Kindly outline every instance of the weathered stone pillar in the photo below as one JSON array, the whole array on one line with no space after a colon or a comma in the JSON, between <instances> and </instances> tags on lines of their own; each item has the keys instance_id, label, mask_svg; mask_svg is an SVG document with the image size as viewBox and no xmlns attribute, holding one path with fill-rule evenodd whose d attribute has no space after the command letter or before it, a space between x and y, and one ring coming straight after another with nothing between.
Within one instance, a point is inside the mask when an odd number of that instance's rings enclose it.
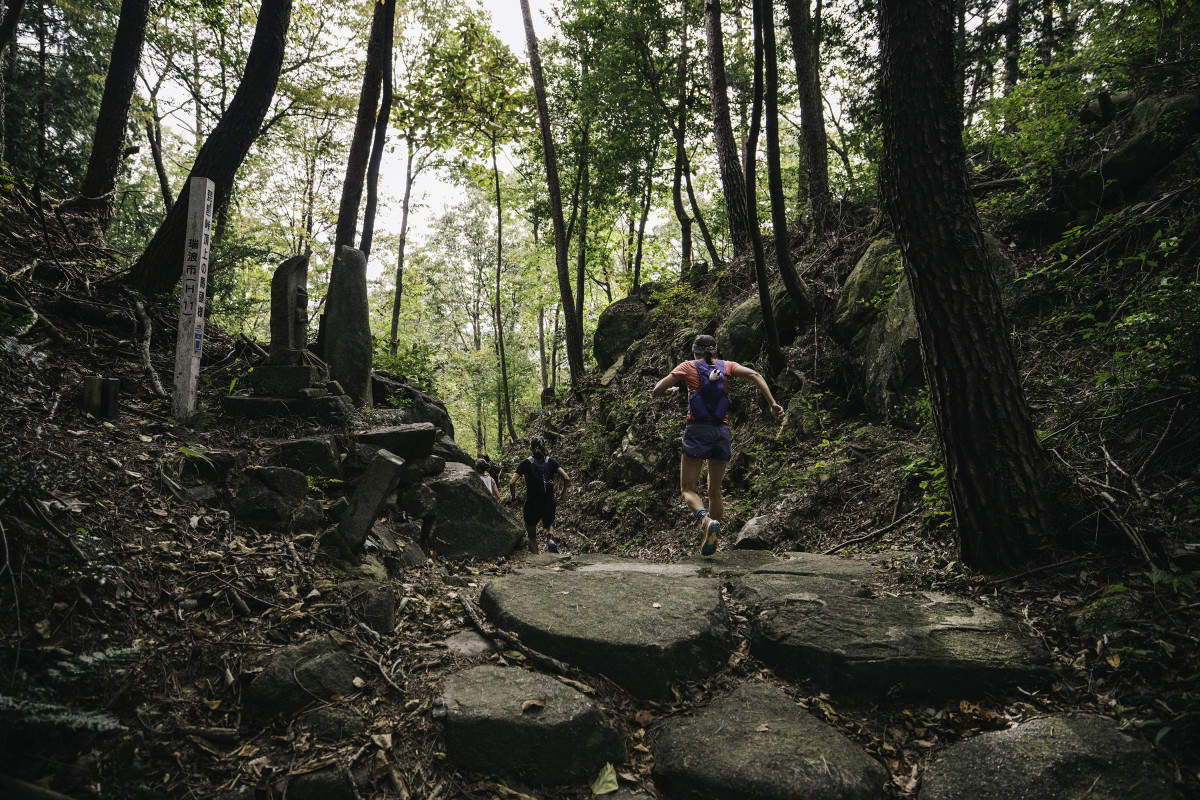
<instances>
[{"instance_id":1,"label":"weathered stone pillar","mask_svg":"<svg viewBox=\"0 0 1200 800\"><path fill-rule=\"evenodd\" d=\"M366 276L367 260L361 251L343 245L334 261L326 301L326 336L325 359L329 365L331 378L338 383L359 408L370 401L370 375L373 353L373 345L370 331Z\"/></svg>"},{"instance_id":2,"label":"weathered stone pillar","mask_svg":"<svg viewBox=\"0 0 1200 800\"><path fill-rule=\"evenodd\" d=\"M301 255L285 260L275 271L272 278L270 328L271 338L269 363L276 365L300 365L301 355L306 346L308 322L307 313L307 282L308 256Z\"/></svg>"}]
</instances>

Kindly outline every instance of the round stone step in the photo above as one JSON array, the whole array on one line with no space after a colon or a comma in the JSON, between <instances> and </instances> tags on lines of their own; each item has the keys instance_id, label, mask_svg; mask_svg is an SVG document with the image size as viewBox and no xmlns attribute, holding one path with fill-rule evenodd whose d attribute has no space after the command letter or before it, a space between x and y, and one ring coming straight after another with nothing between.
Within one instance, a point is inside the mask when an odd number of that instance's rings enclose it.
<instances>
[{"instance_id":1,"label":"round stone step","mask_svg":"<svg viewBox=\"0 0 1200 800\"><path fill-rule=\"evenodd\" d=\"M446 712L443 722L448 755L465 770L519 777L536 785L556 784L593 777L606 762L619 763L625 759L624 747L616 730L589 698L552 677L518 668L483 665L452 676L448 681L442 700Z\"/></svg>"},{"instance_id":2,"label":"round stone step","mask_svg":"<svg viewBox=\"0 0 1200 800\"><path fill-rule=\"evenodd\" d=\"M781 689L767 684L744 684L729 695L696 712L695 716L672 721L664 731L655 750L654 782L669 798L706 797L728 800L792 800L811 797L826 800L874 800L883 797L888 772L846 736L798 707Z\"/></svg>"}]
</instances>

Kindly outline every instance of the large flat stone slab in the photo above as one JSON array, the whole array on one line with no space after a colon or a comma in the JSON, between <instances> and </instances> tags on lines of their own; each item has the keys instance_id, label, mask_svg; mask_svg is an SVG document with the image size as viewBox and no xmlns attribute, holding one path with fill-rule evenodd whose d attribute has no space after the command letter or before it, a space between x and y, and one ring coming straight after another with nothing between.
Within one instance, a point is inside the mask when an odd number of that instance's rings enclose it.
<instances>
[{"instance_id":1,"label":"large flat stone slab","mask_svg":"<svg viewBox=\"0 0 1200 800\"><path fill-rule=\"evenodd\" d=\"M752 653L789 679L812 679L820 688L857 696L876 697L898 689L904 696L949 699L974 696L990 687L1015 684L1037 689L1050 677L1047 653L1012 620L972 602L933 593L876 596L850 582L820 577L751 574L738 582L734 591L757 611L752 634Z\"/></svg>"},{"instance_id":2,"label":"large flat stone slab","mask_svg":"<svg viewBox=\"0 0 1200 800\"><path fill-rule=\"evenodd\" d=\"M671 683L700 680L722 669L731 647L729 620L717 580L680 573L614 569L611 564L603 569L528 569L491 581L480 596L483 607L495 625L518 634L523 643L588 672L603 674L637 697L653 699L669 698Z\"/></svg>"},{"instance_id":3,"label":"large flat stone slab","mask_svg":"<svg viewBox=\"0 0 1200 800\"><path fill-rule=\"evenodd\" d=\"M359 442L388 450L407 461L422 458L433 454L437 436L437 428L429 422L419 422L369 430L359 434L356 438Z\"/></svg>"},{"instance_id":4,"label":"large flat stone slab","mask_svg":"<svg viewBox=\"0 0 1200 800\"><path fill-rule=\"evenodd\" d=\"M950 747L924 774L919 800L1093 800L1173 800L1179 796L1167 772L1149 744L1119 731L1111 719L1092 714L1068 714L1032 720L1003 731L983 734Z\"/></svg>"},{"instance_id":5,"label":"large flat stone slab","mask_svg":"<svg viewBox=\"0 0 1200 800\"><path fill-rule=\"evenodd\" d=\"M534 784L557 784L593 776L605 762L619 763L625 759L624 747L617 731L588 697L553 678L519 668L482 665L449 678L442 700L446 713L443 722L448 754L463 770L520 777Z\"/></svg>"},{"instance_id":6,"label":"large flat stone slab","mask_svg":"<svg viewBox=\"0 0 1200 800\"><path fill-rule=\"evenodd\" d=\"M843 734L799 708L782 690L767 684L744 684L730 695L697 712L693 717L673 720L664 731L655 750L654 782L670 797L701 797L728 800L794 800L798 798L821 798L825 800L872 800L883 797L888 777L886 770Z\"/></svg>"}]
</instances>

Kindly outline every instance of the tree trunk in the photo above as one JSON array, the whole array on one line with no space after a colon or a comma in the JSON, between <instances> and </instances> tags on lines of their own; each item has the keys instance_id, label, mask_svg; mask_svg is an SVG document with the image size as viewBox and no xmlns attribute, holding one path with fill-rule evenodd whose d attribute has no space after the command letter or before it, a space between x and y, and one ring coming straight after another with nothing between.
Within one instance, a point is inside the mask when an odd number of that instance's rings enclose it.
<instances>
[{"instance_id":1,"label":"tree trunk","mask_svg":"<svg viewBox=\"0 0 1200 800\"><path fill-rule=\"evenodd\" d=\"M832 201L829 184L827 139L825 128L819 65L819 40L816 33L809 0L787 0L787 7L801 111L801 130L804 143L808 189L814 229L819 234L825 234L832 221Z\"/></svg>"},{"instance_id":2,"label":"tree trunk","mask_svg":"<svg viewBox=\"0 0 1200 800\"><path fill-rule=\"evenodd\" d=\"M402 205L402 213L395 278L395 289L392 309L389 351L394 357L398 349L398 328L403 286L403 277L411 191L415 176L413 169L415 150L413 142L414 131L410 129L406 138L408 149L405 178L405 190Z\"/></svg>"},{"instance_id":3,"label":"tree trunk","mask_svg":"<svg viewBox=\"0 0 1200 800\"><path fill-rule=\"evenodd\" d=\"M650 210L653 186L653 168L657 153L657 148L653 148L647 167L646 184L642 205L642 211L637 229L636 248L634 259L633 288L637 289L640 285L640 273L643 255L643 248L644 236Z\"/></svg>"},{"instance_id":4,"label":"tree trunk","mask_svg":"<svg viewBox=\"0 0 1200 800\"><path fill-rule=\"evenodd\" d=\"M772 376L778 374L785 366L779 339L770 292L764 247L757 220L756 181L756 152L763 98L763 65L764 57L762 37L763 28L774 23L768 19L764 19L765 0L754 0L753 7L754 68L753 83L753 104L744 155L745 171L745 202L752 216L751 236L756 279L763 318L768 359ZM779 250L777 243L777 258Z\"/></svg>"},{"instance_id":5,"label":"tree trunk","mask_svg":"<svg viewBox=\"0 0 1200 800\"><path fill-rule=\"evenodd\" d=\"M153 121L147 120L145 124L145 129L164 204L164 212L169 214L173 206L173 197L171 191L169 177L166 170L162 154L161 129L161 120L155 115Z\"/></svg>"},{"instance_id":6,"label":"tree trunk","mask_svg":"<svg viewBox=\"0 0 1200 800\"><path fill-rule=\"evenodd\" d=\"M582 385L584 368L582 342L582 329L576 316L574 299L572 295L568 265L568 245L562 212L561 193L544 80L538 47L528 0L521 0L527 47L538 110L540 131L542 140L550 207L555 240L556 263L562 308L566 321L567 356L573 390L578 390Z\"/></svg>"},{"instance_id":7,"label":"tree trunk","mask_svg":"<svg viewBox=\"0 0 1200 800\"><path fill-rule=\"evenodd\" d=\"M19 20L25 4L25 0L11 0L0 24L0 55L7 54L10 44L14 39ZM5 109L6 97L4 64L0 62L0 164L4 163L6 140L6 120Z\"/></svg>"},{"instance_id":8,"label":"tree trunk","mask_svg":"<svg viewBox=\"0 0 1200 800\"><path fill-rule=\"evenodd\" d=\"M707 43L707 59L711 94L714 129L713 135L716 148L731 236L736 256L745 252L753 247L751 228L751 209L746 207L747 183L738 162L738 149L733 134L728 102L723 39L721 25L721 0L704 0Z\"/></svg>"},{"instance_id":9,"label":"tree trunk","mask_svg":"<svg viewBox=\"0 0 1200 800\"><path fill-rule=\"evenodd\" d=\"M365 67L356 120L348 156L346 176L343 185L335 231L334 254L339 253L342 246L353 246L372 136L382 84L385 55L385 42L391 39L391 27L387 25L387 8L391 5L394 9L394 0L385 3L375 2L367 49ZM331 284L338 276L331 274Z\"/></svg>"},{"instance_id":10,"label":"tree trunk","mask_svg":"<svg viewBox=\"0 0 1200 800\"><path fill-rule=\"evenodd\" d=\"M683 204L683 172L686 159L686 146L688 39L687 0L681 0L680 53L677 71L678 95L676 110L676 123L673 127L675 143L675 155L672 188L673 207L680 226L681 244L680 281L688 281L693 260L692 245L692 220Z\"/></svg>"},{"instance_id":11,"label":"tree trunk","mask_svg":"<svg viewBox=\"0 0 1200 800\"><path fill-rule=\"evenodd\" d=\"M1020 39L1021 35L1020 20L1020 0L1007 0L1006 12L1004 22L1004 83L1003 92L1004 96L1008 96L1016 86L1019 76Z\"/></svg>"},{"instance_id":12,"label":"tree trunk","mask_svg":"<svg viewBox=\"0 0 1200 800\"><path fill-rule=\"evenodd\" d=\"M765 63L766 126L768 159L768 185L771 204L777 266L787 291L796 308L805 308L808 302L792 259L788 218L782 179L778 116L778 84L777 53L772 0L756 0L761 7L761 23L763 42L763 56Z\"/></svg>"},{"instance_id":13,"label":"tree trunk","mask_svg":"<svg viewBox=\"0 0 1200 800\"><path fill-rule=\"evenodd\" d=\"M538 327L539 359L541 379L541 387L544 391L548 386L548 371L545 330L545 308L540 306L538 310Z\"/></svg>"},{"instance_id":14,"label":"tree trunk","mask_svg":"<svg viewBox=\"0 0 1200 800\"><path fill-rule=\"evenodd\" d=\"M115 207L118 176L123 159L128 114L136 82L147 25L150 0L122 0L119 19L94 133L91 152L81 191L81 199L88 204L101 230L106 230L111 221Z\"/></svg>"},{"instance_id":15,"label":"tree trunk","mask_svg":"<svg viewBox=\"0 0 1200 800\"><path fill-rule=\"evenodd\" d=\"M382 59L383 81L383 91L374 131L374 139L367 172L367 202L364 210L362 231L359 248L368 260L372 246L374 225L378 200L378 184L379 172L387 136L387 130L391 111L393 92L392 50L396 0L386 0L384 5L385 27Z\"/></svg>"},{"instance_id":16,"label":"tree trunk","mask_svg":"<svg viewBox=\"0 0 1200 800\"><path fill-rule=\"evenodd\" d=\"M263 0L242 80L228 108L199 151L184 187L185 192L191 177L207 177L215 183L215 206L225 205L232 190L233 178L257 136L274 94L283 59L293 0ZM167 292L179 282L182 270L186 227L187 204L181 195L132 269L129 280L133 286L151 294Z\"/></svg>"},{"instance_id":17,"label":"tree trunk","mask_svg":"<svg viewBox=\"0 0 1200 800\"><path fill-rule=\"evenodd\" d=\"M501 276L503 244L503 224L501 188L496 151L496 137L493 132L491 140L493 171L497 216L497 238L495 288L496 293L495 302L496 334L498 356L500 361L503 398L503 416L507 423L507 428L511 439L515 441L516 436L511 408L510 392L508 379L501 308Z\"/></svg>"},{"instance_id":18,"label":"tree trunk","mask_svg":"<svg viewBox=\"0 0 1200 800\"><path fill-rule=\"evenodd\" d=\"M1048 68L1052 65L1054 42L1054 18L1052 0L1041 0L1041 22L1038 46L1039 61L1043 67Z\"/></svg>"},{"instance_id":19,"label":"tree trunk","mask_svg":"<svg viewBox=\"0 0 1200 800\"><path fill-rule=\"evenodd\" d=\"M1037 439L1022 391L996 284L989 269L980 224L968 185L961 134L961 98L954 95L954 13L952 0L881 0L883 178L886 206L904 255L904 270L913 295L935 426L942 446L963 561L972 568L992 572L1018 563L1054 532L1048 504L1058 491L1056 473Z\"/></svg>"},{"instance_id":20,"label":"tree trunk","mask_svg":"<svg viewBox=\"0 0 1200 800\"><path fill-rule=\"evenodd\" d=\"M575 297L576 303L576 324L581 332L583 327L585 288L587 232L589 210L590 188L589 150L590 138L590 126L586 120L583 126L580 156L580 173L579 240L577 252Z\"/></svg>"}]
</instances>

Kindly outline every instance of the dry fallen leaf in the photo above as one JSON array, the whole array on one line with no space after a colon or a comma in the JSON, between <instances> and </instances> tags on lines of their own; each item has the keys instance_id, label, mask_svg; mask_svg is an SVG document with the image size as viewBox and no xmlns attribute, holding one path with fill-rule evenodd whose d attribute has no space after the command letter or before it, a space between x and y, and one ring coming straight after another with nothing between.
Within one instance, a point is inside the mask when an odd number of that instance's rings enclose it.
<instances>
[{"instance_id":1,"label":"dry fallen leaf","mask_svg":"<svg viewBox=\"0 0 1200 800\"><path fill-rule=\"evenodd\" d=\"M522 705L522 714L531 710L541 709L545 707L545 699L531 699L523 702Z\"/></svg>"},{"instance_id":2,"label":"dry fallen leaf","mask_svg":"<svg viewBox=\"0 0 1200 800\"><path fill-rule=\"evenodd\" d=\"M766 732L770 730L768 725L764 723L755 728L756 732Z\"/></svg>"}]
</instances>

